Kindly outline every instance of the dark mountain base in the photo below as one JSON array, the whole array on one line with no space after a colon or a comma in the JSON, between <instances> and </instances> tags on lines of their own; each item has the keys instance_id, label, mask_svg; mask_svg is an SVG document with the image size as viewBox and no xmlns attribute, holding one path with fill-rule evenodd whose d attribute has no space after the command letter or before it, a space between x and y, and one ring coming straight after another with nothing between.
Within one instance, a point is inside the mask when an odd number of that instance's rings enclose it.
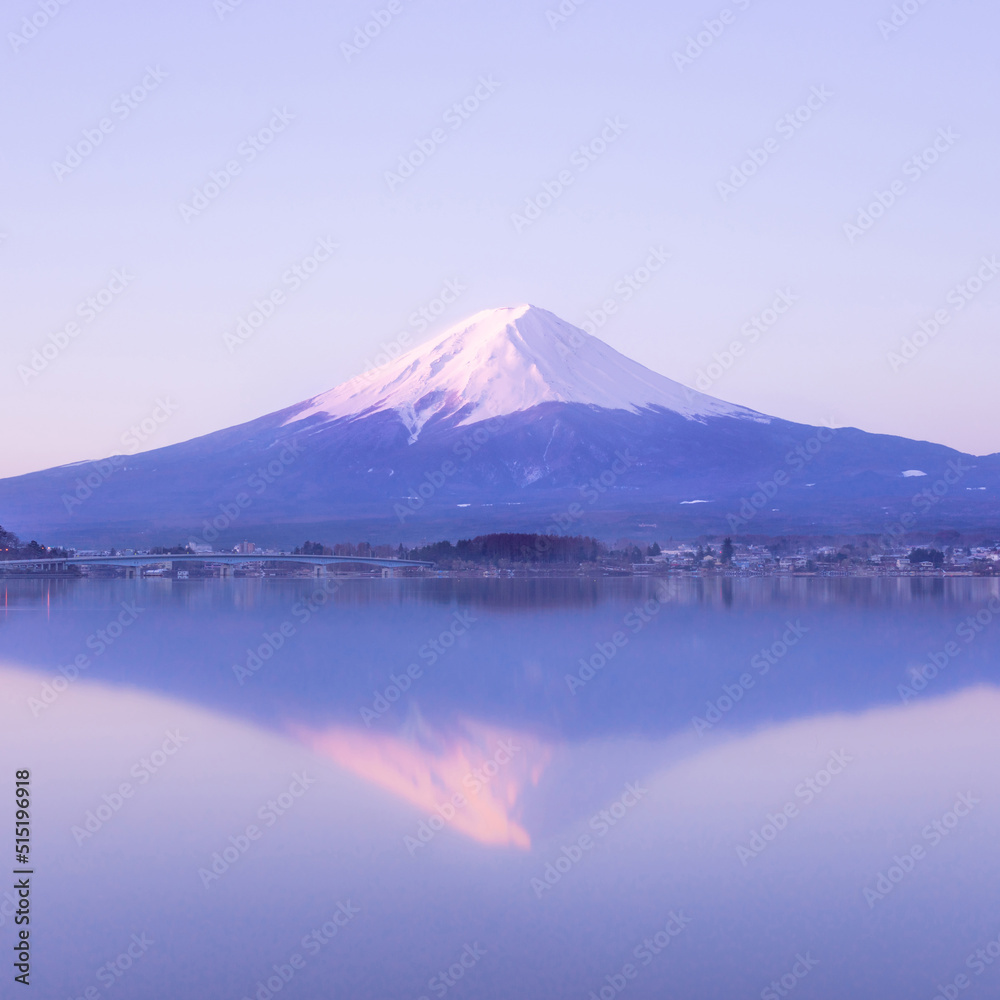
<instances>
[{"instance_id":1,"label":"dark mountain base","mask_svg":"<svg viewBox=\"0 0 1000 1000\"><path fill-rule=\"evenodd\" d=\"M722 417L694 421L655 407L638 413L572 404L548 403L509 416L462 427L455 418L426 426L414 444L397 416L390 412L334 421L317 418L284 426L292 410L157 451L53 469L0 481L0 522L15 532L78 547L167 545L194 540L226 549L245 537L265 546L287 547L308 538L409 544L502 531L524 531L644 540L693 537L700 534L875 533L890 540L905 533L942 531L1000 533L1000 455L972 457L938 445L860 431Z\"/></svg>"}]
</instances>

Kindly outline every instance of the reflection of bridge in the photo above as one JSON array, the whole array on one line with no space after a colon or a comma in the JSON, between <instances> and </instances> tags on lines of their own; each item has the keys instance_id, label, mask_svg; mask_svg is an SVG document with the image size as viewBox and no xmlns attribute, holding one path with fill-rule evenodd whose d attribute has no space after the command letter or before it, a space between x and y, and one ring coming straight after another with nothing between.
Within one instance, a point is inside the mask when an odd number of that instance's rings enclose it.
<instances>
[{"instance_id":1,"label":"reflection of bridge","mask_svg":"<svg viewBox=\"0 0 1000 1000\"><path fill-rule=\"evenodd\" d=\"M230 576L234 565L261 563L303 564L313 566L316 576L321 575L324 566L341 563L382 567L383 576L390 575L392 568L415 567L433 568L433 562L393 558L332 555L309 555L278 553L231 553L213 552L192 554L141 554L88 556L50 557L14 560L0 560L0 572L9 568L18 568L36 572L64 572L70 566L105 566L126 569L127 576L133 576L136 569L146 566L160 566L167 570L175 569L177 564L190 563L218 565L222 576Z\"/></svg>"}]
</instances>

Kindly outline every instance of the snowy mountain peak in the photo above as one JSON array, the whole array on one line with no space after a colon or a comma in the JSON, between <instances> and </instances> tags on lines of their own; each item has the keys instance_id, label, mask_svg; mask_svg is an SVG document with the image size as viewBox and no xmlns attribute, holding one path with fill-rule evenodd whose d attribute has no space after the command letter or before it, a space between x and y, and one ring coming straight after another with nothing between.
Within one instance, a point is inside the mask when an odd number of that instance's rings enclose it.
<instances>
[{"instance_id":1,"label":"snowy mountain peak","mask_svg":"<svg viewBox=\"0 0 1000 1000\"><path fill-rule=\"evenodd\" d=\"M666 378L625 357L599 339L536 306L525 304L481 311L397 358L386 366L370 371L310 400L286 422L290 423L321 414L332 419L360 416L391 409L400 415L414 442L428 420L459 415L458 423L467 424L528 409L544 402L567 402L635 412L651 406L662 407L692 419L721 416L767 420L756 412L717 400Z\"/></svg>"}]
</instances>

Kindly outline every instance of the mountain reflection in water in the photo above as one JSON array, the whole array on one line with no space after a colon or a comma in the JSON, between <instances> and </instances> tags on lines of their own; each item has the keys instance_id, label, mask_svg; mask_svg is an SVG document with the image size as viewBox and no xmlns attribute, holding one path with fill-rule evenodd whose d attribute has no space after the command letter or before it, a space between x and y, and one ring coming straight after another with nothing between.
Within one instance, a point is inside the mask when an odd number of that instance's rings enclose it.
<instances>
[{"instance_id":1,"label":"mountain reflection in water","mask_svg":"<svg viewBox=\"0 0 1000 1000\"><path fill-rule=\"evenodd\" d=\"M542 742L525 734L502 730L466 719L457 731L447 736L433 733L424 723L414 728L413 739L334 726L318 733L298 728L296 735L317 753L427 812L427 826L435 832L445 825L484 844L530 848L530 837L517 820L522 807L525 788L536 786L552 753Z\"/></svg>"}]
</instances>

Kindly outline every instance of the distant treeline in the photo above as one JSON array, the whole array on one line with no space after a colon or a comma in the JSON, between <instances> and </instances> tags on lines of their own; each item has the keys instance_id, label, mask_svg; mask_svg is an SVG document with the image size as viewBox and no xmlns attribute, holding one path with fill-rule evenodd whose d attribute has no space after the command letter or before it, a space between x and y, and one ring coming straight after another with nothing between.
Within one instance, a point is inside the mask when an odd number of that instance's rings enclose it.
<instances>
[{"instance_id":1,"label":"distant treeline","mask_svg":"<svg viewBox=\"0 0 1000 1000\"><path fill-rule=\"evenodd\" d=\"M591 537L581 536L568 537L527 533L494 533L454 542L444 540L412 548L402 546L372 545L366 542L356 543L338 543L332 546L319 542L307 541L293 550L295 554L356 556L363 557L391 557L443 563L462 562L480 564L515 563L542 563L546 564L591 562L612 554L604 544ZM641 559L642 555L636 550L634 556Z\"/></svg>"},{"instance_id":2,"label":"distant treeline","mask_svg":"<svg viewBox=\"0 0 1000 1000\"><path fill-rule=\"evenodd\" d=\"M407 551L408 558L437 561L459 561L477 563L575 563L595 561L606 552L606 547L593 538L585 536L564 536L523 533L493 533L459 541L454 545L448 540Z\"/></svg>"},{"instance_id":3,"label":"distant treeline","mask_svg":"<svg viewBox=\"0 0 1000 1000\"><path fill-rule=\"evenodd\" d=\"M18 559L52 557L65 557L69 554L63 549L46 547L34 540L24 543L13 533L6 530L0 525L0 559Z\"/></svg>"}]
</instances>

